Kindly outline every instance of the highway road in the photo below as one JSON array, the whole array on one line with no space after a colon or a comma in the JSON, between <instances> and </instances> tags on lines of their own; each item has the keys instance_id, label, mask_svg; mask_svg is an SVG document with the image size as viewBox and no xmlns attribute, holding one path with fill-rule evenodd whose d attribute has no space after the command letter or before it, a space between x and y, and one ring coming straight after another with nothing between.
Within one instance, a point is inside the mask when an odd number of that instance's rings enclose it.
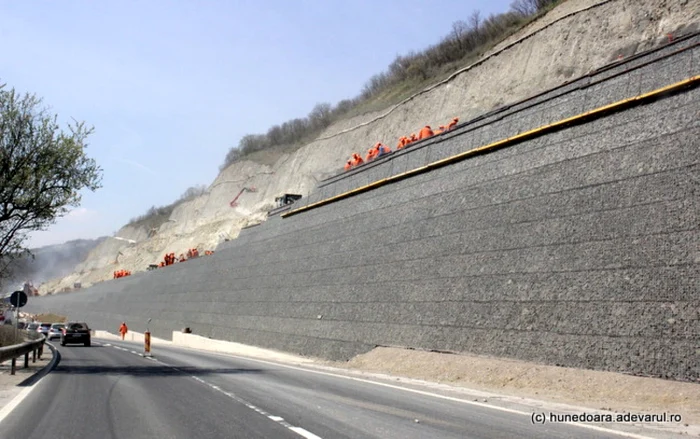
<instances>
[{"instance_id":1,"label":"highway road","mask_svg":"<svg viewBox=\"0 0 700 439\"><path fill-rule=\"evenodd\" d=\"M93 340L93 347L72 346L58 347L60 362L0 424L0 438L44 439L49 438L113 439L162 438L204 439L227 438L441 438L621 438L615 434L564 424L531 425L531 417L518 413L396 388L311 370L255 360L160 345L154 348L154 359L140 357L141 346L135 343Z\"/></svg>"}]
</instances>

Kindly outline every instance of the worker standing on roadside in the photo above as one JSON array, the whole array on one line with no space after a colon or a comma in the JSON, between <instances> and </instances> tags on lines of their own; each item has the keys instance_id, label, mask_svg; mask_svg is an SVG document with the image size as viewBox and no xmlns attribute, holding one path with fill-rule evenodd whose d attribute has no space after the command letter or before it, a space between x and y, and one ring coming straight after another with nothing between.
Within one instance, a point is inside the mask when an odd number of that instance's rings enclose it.
<instances>
[{"instance_id":1,"label":"worker standing on roadside","mask_svg":"<svg viewBox=\"0 0 700 439\"><path fill-rule=\"evenodd\" d=\"M119 329L119 333L121 334L121 339L124 340L125 336L128 331L128 328L125 322L122 322Z\"/></svg>"}]
</instances>

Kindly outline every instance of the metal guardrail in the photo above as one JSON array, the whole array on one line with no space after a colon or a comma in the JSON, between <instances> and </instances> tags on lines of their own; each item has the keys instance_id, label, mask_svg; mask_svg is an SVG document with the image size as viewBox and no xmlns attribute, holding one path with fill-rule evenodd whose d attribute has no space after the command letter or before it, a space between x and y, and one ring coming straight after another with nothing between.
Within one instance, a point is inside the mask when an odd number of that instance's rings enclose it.
<instances>
[{"instance_id":1,"label":"metal guardrail","mask_svg":"<svg viewBox=\"0 0 700 439\"><path fill-rule=\"evenodd\" d=\"M23 331L28 338L36 338L33 340L29 340L22 343L4 347L0 347L0 362L4 362L8 360L12 360L11 369L11 374L14 375L16 367L16 359L24 354L24 368L28 367L29 359L29 353L33 354L33 361L35 363L37 356L40 360L43 353L43 349L46 339L42 334Z\"/></svg>"}]
</instances>

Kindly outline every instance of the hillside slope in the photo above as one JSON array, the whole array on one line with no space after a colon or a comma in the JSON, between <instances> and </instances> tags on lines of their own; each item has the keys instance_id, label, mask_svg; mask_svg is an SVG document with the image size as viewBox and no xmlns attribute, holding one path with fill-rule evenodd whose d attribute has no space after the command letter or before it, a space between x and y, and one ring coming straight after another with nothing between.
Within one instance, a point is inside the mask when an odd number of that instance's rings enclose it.
<instances>
[{"instance_id":1,"label":"hillside slope","mask_svg":"<svg viewBox=\"0 0 700 439\"><path fill-rule=\"evenodd\" d=\"M66 276L73 272L76 266L83 262L92 250L108 238L102 237L92 240L83 239L68 241L64 243L36 248L31 250L33 257L26 257L13 262L10 268L10 277L0 282L4 289L19 289L26 282L36 285L54 278Z\"/></svg>"},{"instance_id":2,"label":"hillside slope","mask_svg":"<svg viewBox=\"0 0 700 439\"><path fill-rule=\"evenodd\" d=\"M253 154L223 170L209 187L207 193L176 208L168 221L152 236L143 228L126 226L118 232L115 239L108 239L93 250L72 275L43 285L42 292L59 290L79 281L86 285L111 278L115 269L139 271L160 260L165 252L183 253L189 248L212 249L225 238L234 238L245 225L264 220L267 210L273 206L274 197L286 192L306 195L312 192L317 182L338 172L351 152L364 151L378 140L394 147L397 137L417 130L425 124L440 125L457 115L464 121L498 107L541 92L617 59L657 45L672 35L698 28L700 9L698 2L657 0L569 0L491 50L477 63L460 71L448 79L389 109L338 122L332 125L314 141L295 151L265 151ZM258 192L242 194L237 208L230 208L229 203L242 188L255 186Z\"/></svg>"}]
</instances>

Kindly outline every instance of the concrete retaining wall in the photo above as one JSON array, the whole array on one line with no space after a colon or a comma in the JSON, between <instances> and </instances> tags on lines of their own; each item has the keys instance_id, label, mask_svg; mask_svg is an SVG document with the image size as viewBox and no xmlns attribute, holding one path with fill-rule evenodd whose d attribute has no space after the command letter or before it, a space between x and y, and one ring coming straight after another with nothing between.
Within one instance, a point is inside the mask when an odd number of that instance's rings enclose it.
<instances>
[{"instance_id":1,"label":"concrete retaining wall","mask_svg":"<svg viewBox=\"0 0 700 439\"><path fill-rule=\"evenodd\" d=\"M479 156L287 218L277 216L220 247L214 255L96 285L86 291L30 300L28 311L50 310L89 322L94 327L115 330L123 319L136 331L143 331L148 317L153 336L170 339L172 331L189 325L197 335L308 355L344 360L379 345L483 354L560 365L691 380L700 379L700 233L700 144L700 88L696 88L484 155ZM576 90L476 129L460 128L461 133L409 151L320 188L318 199L425 163L596 106L635 95L700 73L700 51L695 47L639 69L618 75L580 91Z\"/></svg>"}]
</instances>

